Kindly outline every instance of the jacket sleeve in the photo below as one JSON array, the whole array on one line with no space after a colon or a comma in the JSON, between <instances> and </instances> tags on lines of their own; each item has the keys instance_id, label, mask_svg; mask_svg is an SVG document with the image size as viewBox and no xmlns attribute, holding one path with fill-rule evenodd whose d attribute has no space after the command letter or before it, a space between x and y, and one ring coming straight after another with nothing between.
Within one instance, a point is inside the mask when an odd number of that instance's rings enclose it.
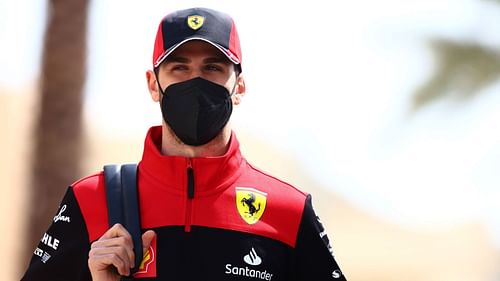
<instances>
[{"instance_id":1,"label":"jacket sleeve","mask_svg":"<svg viewBox=\"0 0 500 281\"><path fill-rule=\"evenodd\" d=\"M334 257L332 248L325 230L318 217L313 210L311 196L308 195L306 201L298 233L292 270L293 272L291 275L293 280L298 281L313 280L317 281L328 280L346 280Z\"/></svg>"},{"instance_id":2,"label":"jacket sleeve","mask_svg":"<svg viewBox=\"0 0 500 281\"><path fill-rule=\"evenodd\" d=\"M74 195L72 188L69 187L56 213L48 230L43 234L39 243L35 249L29 265L21 281L47 280L58 281L69 280L82 281L91 280L91 276L88 267L87 263L90 246L87 230L77 201Z\"/></svg>"}]
</instances>

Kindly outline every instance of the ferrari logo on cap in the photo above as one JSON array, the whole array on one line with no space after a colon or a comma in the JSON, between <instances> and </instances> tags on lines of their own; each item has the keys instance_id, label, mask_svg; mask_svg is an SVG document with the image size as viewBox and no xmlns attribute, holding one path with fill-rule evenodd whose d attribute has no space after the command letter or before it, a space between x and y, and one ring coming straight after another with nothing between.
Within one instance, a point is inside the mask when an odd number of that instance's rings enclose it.
<instances>
[{"instance_id":1,"label":"ferrari logo on cap","mask_svg":"<svg viewBox=\"0 0 500 281\"><path fill-rule=\"evenodd\" d=\"M252 188L240 187L236 187L236 203L238 211L240 215L246 223L251 224L257 223L262 216L264 212L266 205L267 197L267 193Z\"/></svg>"},{"instance_id":2,"label":"ferrari logo on cap","mask_svg":"<svg viewBox=\"0 0 500 281\"><path fill-rule=\"evenodd\" d=\"M191 29L196 30L202 27L205 18L203 16L197 15L192 15L187 17L187 23L188 25Z\"/></svg>"}]
</instances>

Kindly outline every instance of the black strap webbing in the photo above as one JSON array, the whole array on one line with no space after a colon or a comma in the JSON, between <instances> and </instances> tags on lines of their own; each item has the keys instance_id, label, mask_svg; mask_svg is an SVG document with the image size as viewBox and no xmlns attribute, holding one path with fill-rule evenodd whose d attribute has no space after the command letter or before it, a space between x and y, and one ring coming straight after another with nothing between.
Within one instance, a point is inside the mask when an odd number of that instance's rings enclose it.
<instances>
[{"instance_id":1,"label":"black strap webbing","mask_svg":"<svg viewBox=\"0 0 500 281\"><path fill-rule=\"evenodd\" d=\"M137 192L137 164L126 164L124 165L108 165L104 166L104 171L108 211L108 222L110 227L117 223L121 224L125 227L132 237L134 246L135 260L135 266L131 271L131 275L137 271L143 258L142 240L140 222L139 208Z\"/></svg>"}]
</instances>

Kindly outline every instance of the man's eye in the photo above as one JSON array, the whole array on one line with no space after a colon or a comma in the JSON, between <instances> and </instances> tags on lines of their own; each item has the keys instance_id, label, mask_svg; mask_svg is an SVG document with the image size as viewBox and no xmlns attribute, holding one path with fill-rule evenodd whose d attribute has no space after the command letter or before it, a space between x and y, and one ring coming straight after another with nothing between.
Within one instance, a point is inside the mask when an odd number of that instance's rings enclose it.
<instances>
[{"instance_id":1,"label":"man's eye","mask_svg":"<svg viewBox=\"0 0 500 281\"><path fill-rule=\"evenodd\" d=\"M187 67L184 65L174 65L171 69L174 71L178 71L187 70Z\"/></svg>"},{"instance_id":2,"label":"man's eye","mask_svg":"<svg viewBox=\"0 0 500 281\"><path fill-rule=\"evenodd\" d=\"M206 65L205 68L206 70L211 71L222 71L222 68L220 66L216 65Z\"/></svg>"}]
</instances>

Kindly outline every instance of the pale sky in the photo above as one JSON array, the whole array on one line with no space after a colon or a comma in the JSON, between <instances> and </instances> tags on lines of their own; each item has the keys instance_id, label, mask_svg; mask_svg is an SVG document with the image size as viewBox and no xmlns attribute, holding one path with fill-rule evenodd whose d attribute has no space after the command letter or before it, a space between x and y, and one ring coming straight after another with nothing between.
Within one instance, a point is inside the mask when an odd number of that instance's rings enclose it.
<instances>
[{"instance_id":1,"label":"pale sky","mask_svg":"<svg viewBox=\"0 0 500 281\"><path fill-rule=\"evenodd\" d=\"M248 91L243 103L235 112L233 125L259 136L301 160L304 168L318 181L362 208L401 224L454 224L470 219L479 219L489 226L492 236L500 238L500 185L500 129L500 81L485 89L477 98L463 103L450 99L441 100L409 116L410 101L414 90L431 76L434 64L432 53L427 44L429 39L438 37L461 41L465 40L500 48L498 24L500 5L480 0L371 1L365 0L336 2L326 1L266 1L264 5L249 1L177 1L132 1L91 1L88 83L86 87L86 115L91 120L98 120L103 129L118 134L143 134L149 125L159 123L161 116L157 105L149 100L144 77L145 69L150 68L154 36L159 21L167 11L194 6L204 6L222 10L233 16L239 31L243 53L243 65ZM0 1L0 84L19 89L37 78L45 8L38 0ZM116 123L114 115L122 117L122 126Z\"/></svg>"}]
</instances>

